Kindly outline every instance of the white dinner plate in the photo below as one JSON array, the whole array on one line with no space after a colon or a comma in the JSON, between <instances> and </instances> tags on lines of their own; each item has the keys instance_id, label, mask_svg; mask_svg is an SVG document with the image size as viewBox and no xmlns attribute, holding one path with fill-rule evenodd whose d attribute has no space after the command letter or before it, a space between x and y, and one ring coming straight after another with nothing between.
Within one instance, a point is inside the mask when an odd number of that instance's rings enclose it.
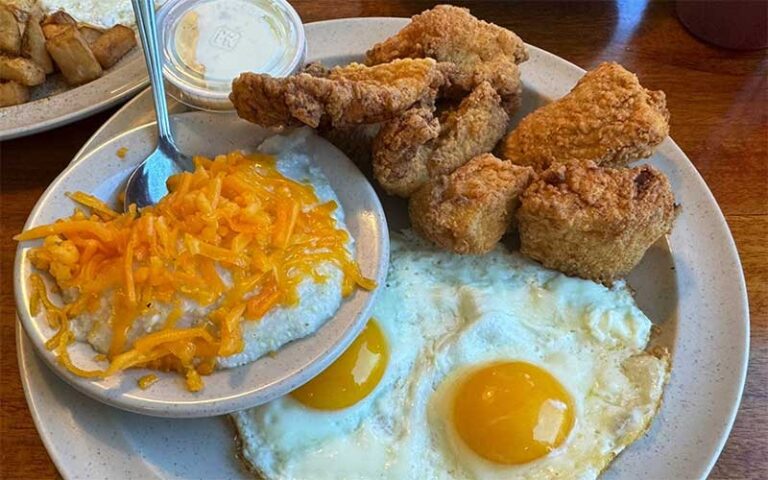
<instances>
[{"instance_id":1,"label":"white dinner plate","mask_svg":"<svg viewBox=\"0 0 768 480\"><path fill-rule=\"evenodd\" d=\"M722 449L738 408L747 366L749 321L745 284L735 244L713 196L689 160L671 139L666 139L649 161L669 176L677 201L683 206L670 237L654 246L628 280L636 291L638 304L663 332L654 343L672 352L672 372L662 407L647 435L633 444L615 460L601 478L608 479L705 479ZM235 457L234 431L225 417L196 420L174 420L145 417L116 410L86 398L59 380L40 360L20 328L16 328L21 374L32 414L43 441L63 476L70 478L242 478L248 475ZM329 21L306 25L310 59L332 64L358 60L369 46L399 30L407 20L401 19L366 18ZM585 71L543 50L529 46L530 60L521 66L525 86L523 108L516 119L542 103L565 95ZM152 100L146 91L120 110L85 146L74 162L116 135L152 119ZM390 226L398 224L403 212L387 210Z\"/></svg>"},{"instance_id":2,"label":"white dinner plate","mask_svg":"<svg viewBox=\"0 0 768 480\"><path fill-rule=\"evenodd\" d=\"M103 76L93 81L74 88L67 86L59 73L49 77L44 84L32 90L32 100L24 104L7 107L0 107L0 141L29 135L52 129L84 118L110 107L140 91L149 83L141 47L137 46L115 65L105 72Z\"/></svg>"}]
</instances>

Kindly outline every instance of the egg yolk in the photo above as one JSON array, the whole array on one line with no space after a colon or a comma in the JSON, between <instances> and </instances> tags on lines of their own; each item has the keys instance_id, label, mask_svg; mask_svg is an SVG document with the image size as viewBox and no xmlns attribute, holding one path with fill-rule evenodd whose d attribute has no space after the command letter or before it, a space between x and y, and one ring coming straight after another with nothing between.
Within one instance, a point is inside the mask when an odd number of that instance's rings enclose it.
<instances>
[{"instance_id":1,"label":"egg yolk","mask_svg":"<svg viewBox=\"0 0 768 480\"><path fill-rule=\"evenodd\" d=\"M574 411L570 395L552 375L538 367L524 362L504 362L486 366L470 373L459 385L454 398L453 421L458 435L469 448L481 457L496 463L510 465L526 463L546 455L564 442L574 424Z\"/></svg>"},{"instance_id":2,"label":"egg yolk","mask_svg":"<svg viewBox=\"0 0 768 480\"><path fill-rule=\"evenodd\" d=\"M371 393L381 379L386 368L388 360L388 352L386 339L377 323L372 318L362 332L339 358L315 378L291 393L296 400L308 407L323 410L336 410L346 408L358 402Z\"/></svg>"}]
</instances>

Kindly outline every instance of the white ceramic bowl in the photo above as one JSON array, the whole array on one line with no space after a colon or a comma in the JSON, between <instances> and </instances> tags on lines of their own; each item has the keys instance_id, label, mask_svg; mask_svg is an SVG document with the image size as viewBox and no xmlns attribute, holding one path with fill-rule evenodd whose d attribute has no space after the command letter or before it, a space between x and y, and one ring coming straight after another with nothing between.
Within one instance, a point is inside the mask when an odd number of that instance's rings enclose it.
<instances>
[{"instance_id":1,"label":"white ceramic bowl","mask_svg":"<svg viewBox=\"0 0 768 480\"><path fill-rule=\"evenodd\" d=\"M15 265L14 282L18 313L26 331L40 355L60 377L85 394L119 408L148 415L171 417L202 417L219 415L261 404L285 394L311 379L338 357L358 334L368 319L368 312L377 292L358 290L344 301L334 317L330 319L314 334L285 346L275 354L237 368L217 371L205 378L205 388L199 392L189 392L176 374L160 373L161 381L145 391L137 387L137 380L149 371L142 369L128 370L103 380L90 380L74 375L62 367L43 344L56 332L48 326L43 314L32 316L30 311L28 278L33 269L26 257L31 242L26 242L18 247ZM108 202L114 202L127 177L156 144L156 127L152 123L119 135L61 173L41 197L25 225L25 229L49 223L72 213L74 205L65 192L86 191ZM384 282L388 265L389 249L388 230L383 211L375 192L363 175L345 155L323 139L313 134L307 140L320 166L336 192L345 213L346 224L356 244L355 257L364 275L380 283ZM194 112L172 117L177 139L183 151L210 156L238 149L252 150L268 135L267 131L229 115ZM73 360L84 368L97 368L92 359L95 353L89 345L77 342L69 348ZM123 160L116 153L122 146L129 150Z\"/></svg>"}]
</instances>

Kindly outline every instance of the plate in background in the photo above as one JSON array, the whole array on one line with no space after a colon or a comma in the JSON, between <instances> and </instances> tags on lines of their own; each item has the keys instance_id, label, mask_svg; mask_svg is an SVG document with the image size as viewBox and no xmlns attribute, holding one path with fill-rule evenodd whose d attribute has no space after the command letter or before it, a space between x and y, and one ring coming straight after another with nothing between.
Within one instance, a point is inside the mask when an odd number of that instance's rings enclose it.
<instances>
[{"instance_id":1,"label":"plate in background","mask_svg":"<svg viewBox=\"0 0 768 480\"><path fill-rule=\"evenodd\" d=\"M93 81L74 88L67 86L59 74L49 76L45 84L33 89L31 101L20 105L0 108L0 141L29 135L52 129L89 116L108 108L137 93L149 84L142 50L138 45L101 77Z\"/></svg>"}]
</instances>

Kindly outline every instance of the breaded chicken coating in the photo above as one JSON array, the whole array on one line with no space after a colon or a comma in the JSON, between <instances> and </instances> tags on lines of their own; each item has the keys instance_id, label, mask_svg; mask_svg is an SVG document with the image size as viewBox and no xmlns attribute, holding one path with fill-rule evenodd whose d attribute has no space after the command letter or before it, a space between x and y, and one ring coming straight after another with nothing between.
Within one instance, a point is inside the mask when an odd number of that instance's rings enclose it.
<instances>
[{"instance_id":1,"label":"breaded chicken coating","mask_svg":"<svg viewBox=\"0 0 768 480\"><path fill-rule=\"evenodd\" d=\"M373 141L380 129L381 124L377 123L373 124L363 124L336 128L328 127L320 127L317 132L345 154L367 175L372 174L371 167L372 160L371 155Z\"/></svg>"},{"instance_id":2,"label":"breaded chicken coating","mask_svg":"<svg viewBox=\"0 0 768 480\"><path fill-rule=\"evenodd\" d=\"M675 215L674 198L668 179L663 173L648 165L629 169L600 167L590 161L586 164L559 165L547 171L522 194L517 216L521 242L521 253L540 262L545 266L568 274L608 284L628 274L640 261L646 250L662 236L670 232Z\"/></svg>"},{"instance_id":3,"label":"breaded chicken coating","mask_svg":"<svg viewBox=\"0 0 768 480\"><path fill-rule=\"evenodd\" d=\"M330 142L345 154L367 175L371 175L371 145L380 128L380 123L362 124L346 126L335 128L329 125L321 125L316 132ZM315 77L327 78L332 70L318 62L313 62L308 64L302 69L302 73L306 73Z\"/></svg>"},{"instance_id":4,"label":"breaded chicken coating","mask_svg":"<svg viewBox=\"0 0 768 480\"><path fill-rule=\"evenodd\" d=\"M450 173L477 155L491 151L507 130L509 118L502 105L501 99L488 82L483 82L455 108L449 110L442 115L442 121L437 120L431 107L419 107L406 112L398 118L385 123L374 140L372 154L374 176L388 193L407 198L434 176Z\"/></svg>"},{"instance_id":5,"label":"breaded chicken coating","mask_svg":"<svg viewBox=\"0 0 768 480\"><path fill-rule=\"evenodd\" d=\"M330 69L327 73L318 67L311 67L309 73L301 73L285 78L274 78L266 74L244 73L233 81L233 89L230 98L240 117L264 127L281 127L305 124L315 128L323 124L338 127L389 120L422 101L433 102L438 90L445 80L434 59L403 59L372 67L355 64Z\"/></svg>"},{"instance_id":6,"label":"breaded chicken coating","mask_svg":"<svg viewBox=\"0 0 768 480\"><path fill-rule=\"evenodd\" d=\"M441 130L435 150L429 158L427 166L431 176L451 173L470 159L482 153L490 152L506 132L509 121L509 117L503 108L501 98L488 82L482 82L471 93L462 100L457 109L448 111L441 123Z\"/></svg>"},{"instance_id":7,"label":"breaded chicken coating","mask_svg":"<svg viewBox=\"0 0 768 480\"><path fill-rule=\"evenodd\" d=\"M330 76L331 69L319 62L312 62L305 65L302 69L300 73L305 73L310 75L314 77L322 78L326 78Z\"/></svg>"},{"instance_id":8,"label":"breaded chicken coating","mask_svg":"<svg viewBox=\"0 0 768 480\"><path fill-rule=\"evenodd\" d=\"M592 161L599 165L622 166L633 160L650 156L655 148L669 133L669 113L666 107L665 94L661 91L650 91L641 86L636 76L616 63L603 63L595 69L585 74L568 95L537 110L524 118L517 127L506 136L501 147L501 157L516 164L532 166L540 172L556 164L576 163Z\"/></svg>"},{"instance_id":9,"label":"breaded chicken coating","mask_svg":"<svg viewBox=\"0 0 768 480\"><path fill-rule=\"evenodd\" d=\"M438 177L430 181L410 198L409 213L414 230L441 248L462 254L483 254L492 250L512 224L519 201L518 197L533 180L536 173L529 167L521 167L499 159L491 154L484 154L474 158L450 174Z\"/></svg>"},{"instance_id":10,"label":"breaded chicken coating","mask_svg":"<svg viewBox=\"0 0 768 480\"><path fill-rule=\"evenodd\" d=\"M500 26L482 21L471 15L468 9L445 5L439 5L413 17L410 23L394 36L377 44L366 53L365 64L370 65L385 63L397 58L433 58L440 62L447 62L446 71L450 85L467 93L484 81L488 81L501 96L519 95L520 85L518 65L529 58L524 43L516 34Z\"/></svg>"},{"instance_id":11,"label":"breaded chicken coating","mask_svg":"<svg viewBox=\"0 0 768 480\"><path fill-rule=\"evenodd\" d=\"M384 123L372 144L372 161L374 177L387 193L407 198L422 185L429 180L429 173L427 169L427 161L434 151L436 140L440 134L440 123L434 115L433 109L429 107L416 107L407 111L397 118Z\"/></svg>"},{"instance_id":12,"label":"breaded chicken coating","mask_svg":"<svg viewBox=\"0 0 768 480\"><path fill-rule=\"evenodd\" d=\"M480 64L471 74L454 64L449 62L438 63L438 67L444 75L446 81L440 91L441 97L452 98L461 98L477 86L485 82L490 83L497 92L501 95L505 109L509 115L514 115L521 103L522 87L521 74L518 65L504 57Z\"/></svg>"}]
</instances>

